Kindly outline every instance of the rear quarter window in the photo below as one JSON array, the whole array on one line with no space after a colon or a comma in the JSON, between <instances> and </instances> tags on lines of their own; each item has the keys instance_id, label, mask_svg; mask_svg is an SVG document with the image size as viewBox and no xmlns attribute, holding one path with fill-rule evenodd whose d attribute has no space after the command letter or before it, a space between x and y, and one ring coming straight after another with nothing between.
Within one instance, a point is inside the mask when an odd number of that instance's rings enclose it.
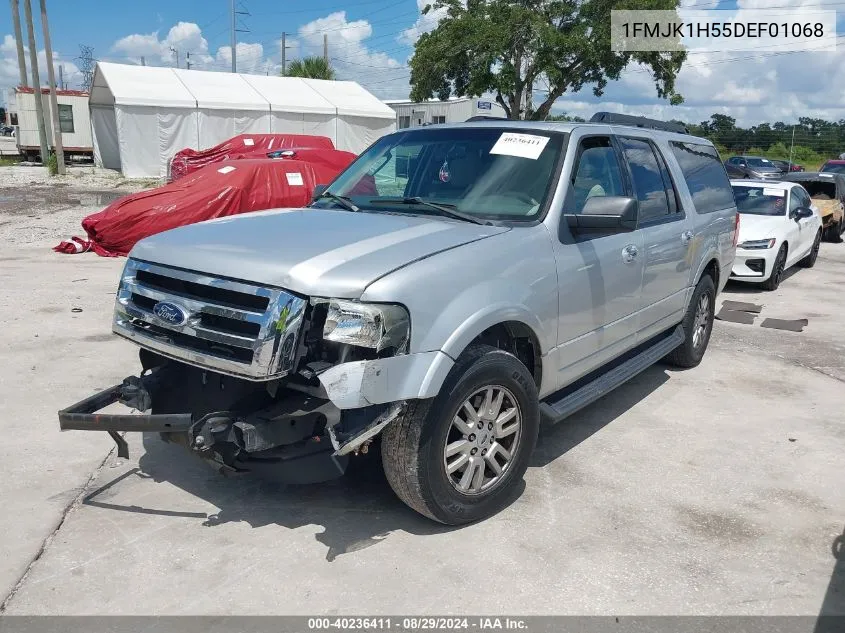
<instances>
[{"instance_id":1,"label":"rear quarter window","mask_svg":"<svg viewBox=\"0 0 845 633\"><path fill-rule=\"evenodd\" d=\"M672 150L679 164L695 206L696 213L709 213L730 208L735 205L733 191L725 169L714 147L702 144L673 141L671 144Z\"/></svg>"}]
</instances>

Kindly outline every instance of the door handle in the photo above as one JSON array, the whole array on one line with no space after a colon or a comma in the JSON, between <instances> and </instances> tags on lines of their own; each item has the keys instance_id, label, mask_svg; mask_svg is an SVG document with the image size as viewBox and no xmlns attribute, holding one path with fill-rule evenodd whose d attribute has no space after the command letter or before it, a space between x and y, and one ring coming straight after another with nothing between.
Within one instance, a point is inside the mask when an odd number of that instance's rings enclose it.
<instances>
[{"instance_id":1,"label":"door handle","mask_svg":"<svg viewBox=\"0 0 845 633\"><path fill-rule=\"evenodd\" d=\"M690 231L686 231L681 234L681 239L683 243L687 244L692 241L692 240L694 236L692 232Z\"/></svg>"},{"instance_id":2,"label":"door handle","mask_svg":"<svg viewBox=\"0 0 845 633\"><path fill-rule=\"evenodd\" d=\"M629 263L633 262L636 258L639 252L636 246L632 244L628 244L622 251L622 255L624 263Z\"/></svg>"}]
</instances>

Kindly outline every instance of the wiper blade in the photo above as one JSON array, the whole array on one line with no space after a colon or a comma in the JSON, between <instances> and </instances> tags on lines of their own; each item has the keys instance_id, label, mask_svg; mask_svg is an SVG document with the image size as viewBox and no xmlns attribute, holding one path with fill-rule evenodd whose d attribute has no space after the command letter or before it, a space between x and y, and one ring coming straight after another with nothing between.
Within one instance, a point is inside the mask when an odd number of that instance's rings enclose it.
<instances>
[{"instance_id":1,"label":"wiper blade","mask_svg":"<svg viewBox=\"0 0 845 633\"><path fill-rule=\"evenodd\" d=\"M319 199L327 198L335 202L349 211L357 212L361 209L353 203L351 199L345 196L340 196L328 191L324 191L316 198Z\"/></svg>"},{"instance_id":2,"label":"wiper blade","mask_svg":"<svg viewBox=\"0 0 845 633\"><path fill-rule=\"evenodd\" d=\"M424 200L419 197L404 197L402 198L380 198L371 200L370 203L376 204L380 203L387 204L393 204L416 205L423 206L437 211L443 215L456 219L481 225L491 225L489 221L483 220L444 205L434 203Z\"/></svg>"}]
</instances>

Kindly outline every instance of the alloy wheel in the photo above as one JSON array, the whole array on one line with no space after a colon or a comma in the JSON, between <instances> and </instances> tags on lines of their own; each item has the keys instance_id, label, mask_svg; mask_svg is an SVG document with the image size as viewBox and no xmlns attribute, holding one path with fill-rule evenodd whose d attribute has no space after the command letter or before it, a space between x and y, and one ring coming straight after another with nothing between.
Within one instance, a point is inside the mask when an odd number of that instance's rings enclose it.
<instances>
[{"instance_id":1,"label":"alloy wheel","mask_svg":"<svg viewBox=\"0 0 845 633\"><path fill-rule=\"evenodd\" d=\"M475 495L486 493L503 481L516 454L522 433L522 414L514 394L503 386L494 385L480 388L465 400L454 416L446 439L443 461L447 477L453 487L462 494Z\"/></svg>"},{"instance_id":2,"label":"alloy wheel","mask_svg":"<svg viewBox=\"0 0 845 633\"><path fill-rule=\"evenodd\" d=\"M710 297L708 293L703 293L700 298L696 310L693 325L693 347L697 349L703 344L706 339L710 313Z\"/></svg>"}]
</instances>

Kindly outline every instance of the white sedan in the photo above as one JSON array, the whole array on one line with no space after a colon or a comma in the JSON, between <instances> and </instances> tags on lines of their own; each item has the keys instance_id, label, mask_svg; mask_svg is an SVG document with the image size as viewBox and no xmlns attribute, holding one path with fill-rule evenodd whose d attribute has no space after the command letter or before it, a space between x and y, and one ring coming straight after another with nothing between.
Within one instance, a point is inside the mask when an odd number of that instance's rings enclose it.
<instances>
[{"instance_id":1,"label":"white sedan","mask_svg":"<svg viewBox=\"0 0 845 633\"><path fill-rule=\"evenodd\" d=\"M815 264L822 236L822 219L805 189L798 183L745 180L734 180L732 184L740 218L740 226L736 256L730 278L739 281L760 283L765 290L776 290L786 270L796 264L809 268Z\"/></svg>"}]
</instances>

